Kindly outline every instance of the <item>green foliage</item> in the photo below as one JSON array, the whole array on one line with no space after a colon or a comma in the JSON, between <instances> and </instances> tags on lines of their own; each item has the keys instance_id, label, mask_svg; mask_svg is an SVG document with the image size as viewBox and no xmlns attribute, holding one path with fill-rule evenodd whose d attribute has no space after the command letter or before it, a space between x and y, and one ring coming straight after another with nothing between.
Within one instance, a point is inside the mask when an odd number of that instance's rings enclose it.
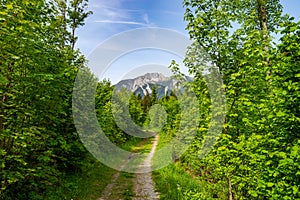
<instances>
[{"instance_id":1,"label":"green foliage","mask_svg":"<svg viewBox=\"0 0 300 200\"><path fill-rule=\"evenodd\" d=\"M156 171L153 175L156 185L159 190L161 194L159 199L166 200L170 199L179 200L208 200L213 199L212 197L206 189L207 189L205 185L202 185L200 181L187 174L180 166L172 164L166 168Z\"/></svg>"},{"instance_id":2,"label":"green foliage","mask_svg":"<svg viewBox=\"0 0 300 200\"><path fill-rule=\"evenodd\" d=\"M44 1L10 0L1 3L0 14L1 37L0 72L1 70L0 87L0 170L0 199L44 199L45 191L59 182L60 178L68 171L79 170L86 152L77 135L73 124L71 106L71 97L73 84L78 68L83 67L84 59L78 51L73 51L70 47L65 45L70 42L62 36L65 30L58 28L68 23L60 21L52 1Z\"/></svg>"},{"instance_id":3,"label":"green foliage","mask_svg":"<svg viewBox=\"0 0 300 200\"><path fill-rule=\"evenodd\" d=\"M123 133L122 129L119 128L115 122L115 118L113 114L112 113L112 103L111 101L112 95L114 88L109 81L105 80L103 81L98 83L98 84L95 96L95 106L99 124L102 130L113 143L118 144L124 143L127 139L127 137L125 133Z\"/></svg>"},{"instance_id":4,"label":"green foliage","mask_svg":"<svg viewBox=\"0 0 300 200\"><path fill-rule=\"evenodd\" d=\"M48 188L45 195L44 199L50 200L55 199L80 199L85 200L98 198L102 193L106 185L110 183L110 180L116 172L116 171L102 164L97 161L90 155L85 158L85 162L82 167L82 170L77 172L73 171L68 173L63 179L61 179L59 184L53 186Z\"/></svg>"},{"instance_id":5,"label":"green foliage","mask_svg":"<svg viewBox=\"0 0 300 200\"><path fill-rule=\"evenodd\" d=\"M156 104L152 106L149 112L149 118L146 118L150 120L145 122L147 123L144 125L145 129L154 132L160 132L163 128L165 126L166 122L167 115L166 112L161 105L157 104Z\"/></svg>"},{"instance_id":6,"label":"green foliage","mask_svg":"<svg viewBox=\"0 0 300 200\"><path fill-rule=\"evenodd\" d=\"M164 97L162 97L161 102L161 104L167 115L166 123L164 127L164 131L167 132L173 132L173 133L177 131L179 127L181 117L180 112L180 106L175 94L172 90L169 96L168 94Z\"/></svg>"},{"instance_id":7,"label":"green foliage","mask_svg":"<svg viewBox=\"0 0 300 200\"><path fill-rule=\"evenodd\" d=\"M292 22L290 18L281 16L282 7L278 1L204 1L185 0L184 4L186 8L185 19L188 23L187 29L195 43L189 49L185 62L195 76L194 87L199 100L201 118L197 138L181 161L194 170L210 184L228 185L227 191L221 188L216 188L222 193L226 192L230 198L239 199L295 199L299 198L297 186L299 182L298 153L299 131L299 75L299 23ZM201 160L198 157L210 121L211 103L204 77L200 73L204 60L197 52L197 45L201 45L211 58L220 71L225 85L227 109L225 125L216 146L211 153ZM273 43L271 35L280 30L282 37L278 44ZM232 30L232 24L237 24L237 30Z\"/></svg>"},{"instance_id":8,"label":"green foliage","mask_svg":"<svg viewBox=\"0 0 300 200\"><path fill-rule=\"evenodd\" d=\"M185 18L190 36L195 42L188 50L185 63L195 77L193 83L186 83L193 88L199 102L199 127L189 127L192 120L187 122L188 113L183 113L180 104L190 102L191 98L181 99L172 91L159 100L155 86L152 94L146 94L144 98L121 91L114 93L116 102L112 101L114 88L107 79L98 83L95 98L96 112L101 128L112 142L121 146L128 141L135 143L125 130L138 131L138 127L161 132L162 144L166 144L175 137L182 123L187 124L181 134L182 138L197 129L196 138L177 164L157 172L157 183L165 199L226 199L227 197L237 199L298 199L300 176L299 136L300 108L299 102L300 24L287 16L282 17L282 7L278 1L260 0L255 1L245 0L234 1L224 0L183 0L186 9ZM81 171L96 165L88 155L77 134L72 119L72 99L73 85L78 69L84 69L85 58L74 48L77 38L75 32L92 12L86 11L88 0L56 0L48 1L9 0L1 2L0 15L0 73L0 199L17 199L94 198L83 192L84 185L88 180L79 178L82 173L88 177L101 176L94 171ZM208 55L223 77L227 108L225 125L215 148L204 159L199 159L212 118L211 113L215 105L208 87L205 74L201 73ZM172 70L177 78L182 78L178 65L172 61ZM271 36L275 33L281 33L281 40L275 44ZM173 150L180 150L180 144L175 144ZM131 187L124 193L130 198ZM87 76L85 82L95 77ZM189 171L194 177L187 175L185 171ZM204 51L198 51L199 44ZM108 172L107 178L112 174Z\"/></svg>"},{"instance_id":9,"label":"green foliage","mask_svg":"<svg viewBox=\"0 0 300 200\"><path fill-rule=\"evenodd\" d=\"M143 102L142 98L140 94L137 96L133 94L132 93L129 104L130 105L129 110L131 117L132 120L138 125L142 127L145 121L145 117L146 113L143 112L143 108L142 103Z\"/></svg>"},{"instance_id":10,"label":"green foliage","mask_svg":"<svg viewBox=\"0 0 300 200\"><path fill-rule=\"evenodd\" d=\"M212 184L204 179L204 177L199 176L195 176L196 172L191 170L190 166L183 166L180 162L176 162L171 164L166 167L159 170L153 172L153 177L156 184L156 187L160 193L160 199L173 199L180 200L184 199L188 200L192 199L193 200L198 200L222 199L227 199L225 195L220 192L224 186L219 184ZM170 142L170 139L166 133L161 133L159 142L157 148L160 149Z\"/></svg>"}]
</instances>

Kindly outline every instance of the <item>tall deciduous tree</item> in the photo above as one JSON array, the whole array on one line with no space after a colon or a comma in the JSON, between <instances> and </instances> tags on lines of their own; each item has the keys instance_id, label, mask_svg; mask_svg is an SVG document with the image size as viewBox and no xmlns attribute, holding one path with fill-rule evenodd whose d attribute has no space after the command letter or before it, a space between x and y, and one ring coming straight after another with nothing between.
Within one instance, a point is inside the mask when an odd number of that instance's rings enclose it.
<instances>
[{"instance_id":1,"label":"tall deciduous tree","mask_svg":"<svg viewBox=\"0 0 300 200\"><path fill-rule=\"evenodd\" d=\"M60 27L62 30L62 38L64 38L65 45L69 45L72 50L74 50L76 42L78 38L76 36L76 30L80 27L84 25L87 17L93 13L91 11L87 11L88 4L88 0L70 0L72 1L64 0L52 0L52 5L56 7L57 16L59 19L60 23Z\"/></svg>"},{"instance_id":2,"label":"tall deciduous tree","mask_svg":"<svg viewBox=\"0 0 300 200\"><path fill-rule=\"evenodd\" d=\"M72 119L71 103L73 83L78 69L84 67L84 58L77 52L73 51L71 47L64 44L70 44L70 40L65 36L69 34L68 29L63 27L68 27L67 14L64 10L58 10L53 1L36 0L36 1L20 0L1 1L0 15L1 39L0 69L1 73L0 78L0 155L0 198L9 199L43 199L47 189L58 183L61 176L68 170L79 169L81 159L85 151L76 134ZM82 24L85 17L81 17L76 28ZM60 12L64 13L61 20Z\"/></svg>"},{"instance_id":3,"label":"tall deciduous tree","mask_svg":"<svg viewBox=\"0 0 300 200\"><path fill-rule=\"evenodd\" d=\"M294 156L298 149L294 146L298 141L289 127L295 127L299 122L297 117L291 113L297 103L293 100L288 111L279 106L278 101L285 105L290 104L280 100L289 96L286 87L295 93L298 87L287 75L277 73L279 69L289 71L283 63L295 56L293 52L297 52L297 47L291 48L290 44L297 41L297 25L289 23L284 23L285 35L282 40L282 44L274 45L272 35L281 29L280 25L285 21L291 21L282 17L282 7L278 1L260 0L253 1L247 0L230 1L226 0L184 0L184 4L186 8L185 19L188 23L187 29L191 38L195 40L194 47L200 44L210 56L222 75L226 91L227 112L225 125L217 146L207 157L194 163L194 167L205 177L216 183L211 192L213 196L223 196L218 194L226 184L227 186L229 199L256 199L265 198L272 199L283 198L290 199L297 198L297 190L292 179L297 178L290 174L296 173L294 162L288 162L292 158L299 159ZM203 102L209 102L209 96L207 96L205 82L201 81L201 60L197 56L197 49L192 46L187 55L185 62L191 72L195 74L195 90L201 102L200 107ZM189 155L197 155L203 134L206 130L208 121L202 120L199 131L199 135L187 154L190 160L194 159ZM278 117L289 116L293 116L293 122L289 121L289 125L278 121ZM203 110L205 119L209 119L209 107ZM285 181L275 178L278 174L290 181ZM279 189L280 185L285 188L286 193ZM285 143L282 141L289 138L289 142ZM284 131L278 134L278 129ZM294 93L294 100L298 98Z\"/></svg>"}]
</instances>

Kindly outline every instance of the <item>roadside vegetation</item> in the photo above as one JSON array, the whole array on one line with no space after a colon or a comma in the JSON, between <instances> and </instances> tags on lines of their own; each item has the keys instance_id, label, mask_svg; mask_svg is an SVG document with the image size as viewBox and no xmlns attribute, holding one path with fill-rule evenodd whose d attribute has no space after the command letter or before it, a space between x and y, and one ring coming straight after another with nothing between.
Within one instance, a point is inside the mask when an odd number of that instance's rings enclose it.
<instances>
[{"instance_id":1,"label":"roadside vegetation","mask_svg":"<svg viewBox=\"0 0 300 200\"><path fill-rule=\"evenodd\" d=\"M182 3L186 9L185 18L190 37L196 41L189 49L185 59L185 63L195 77L192 86L198 97L201 116L197 136L190 148L185 152L175 164L157 172L155 178L162 193L166 193L166 198L176 198L175 191L180 195L179 199L198 199L300 199L299 192L300 175L299 136L299 124L300 120L299 111L299 80L300 24L291 17L282 13L282 7L279 1L268 1L264 0L250 1L242 1L186 0ZM223 89L226 95L226 115L223 130L219 132L214 148L204 157L198 157L206 151L204 143L208 129L214 125L210 123L213 106L212 95L209 91L205 77L201 72L203 65L203 55L199 45L204 49L213 61L217 70L222 76L224 85ZM194 181L199 180L199 184L184 184L184 178L172 179L183 171L192 176ZM170 190L164 189L163 184L169 184ZM280 40L274 38L275 33ZM164 130L161 134L168 134ZM195 190L196 185L200 187ZM179 187L181 192L177 192Z\"/></svg>"},{"instance_id":2,"label":"roadside vegetation","mask_svg":"<svg viewBox=\"0 0 300 200\"><path fill-rule=\"evenodd\" d=\"M192 103L192 98L180 99L180 90L167 92L162 98L158 98L154 86L152 94L139 95L131 94L129 98L129 117L126 114L128 95L124 89L114 94L114 87L109 80L98 81L95 97L96 116L103 131L113 144L132 152L150 152L152 139L145 140L126 134L123 128L133 131L155 132L159 131L160 138L157 150L161 149L178 136L183 143L188 143L192 132L196 133L195 138L184 153L180 154L181 143L174 143L168 155L173 162L169 165L152 173L162 199L240 199L278 199L291 200L300 198L300 125L300 23L290 16L283 14L280 0L184 0L183 5L187 11L181 14L187 23L186 29L194 43L188 48L184 62L193 76L193 81L184 84L194 92L198 99L199 117L190 119L195 110L183 111L182 102L186 108ZM92 13L87 10L88 0L34 0L8 0L0 2L0 157L0 199L6 200L79 199L98 199L117 171L101 164L89 153L81 141L74 124L72 105L72 96L74 81L79 70L86 69L86 60L79 50L74 49L77 40L76 31L83 25L86 18ZM214 110L216 103L212 99L215 95L208 87L208 74L219 74L224 84L218 89L225 94L223 100L227 106ZM123 188L117 195L130 199L133 195L133 174L122 172L118 181ZM212 110L216 111L215 116L221 116L226 109L224 123L220 129L208 138L207 131L216 124L212 122ZM173 61L170 67L178 79L184 80L177 64ZM212 61L214 67L206 69L205 55ZM153 162L154 166L159 162L160 157L154 157ZM116 94L117 104L110 100ZM207 139L214 142L207 146ZM138 131L134 123L142 128ZM199 126L191 126L196 121ZM187 126L180 128L182 123Z\"/></svg>"}]
</instances>

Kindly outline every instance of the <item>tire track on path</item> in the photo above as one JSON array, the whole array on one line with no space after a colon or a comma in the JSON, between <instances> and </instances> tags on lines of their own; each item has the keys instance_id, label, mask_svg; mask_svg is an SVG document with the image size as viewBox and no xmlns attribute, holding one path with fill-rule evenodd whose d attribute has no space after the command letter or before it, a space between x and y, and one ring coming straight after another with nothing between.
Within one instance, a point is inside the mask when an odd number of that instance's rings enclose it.
<instances>
[{"instance_id":1,"label":"tire track on path","mask_svg":"<svg viewBox=\"0 0 300 200\"><path fill-rule=\"evenodd\" d=\"M152 200L159 199L159 194L155 190L154 182L153 182L151 170L151 161L154 155L158 142L159 138L158 133L154 138L152 145L152 149L145 159L137 168L134 180L133 181L133 189L134 195L131 200ZM122 171L126 166L134 157L135 153L131 153L129 157L122 165L119 170L113 177L110 184L107 185L103 191L102 196L97 200L120 200L125 198L120 198L120 194L122 196L123 191L119 191L127 187L128 183L122 183L118 182L118 180ZM141 146L146 142L144 141L137 146ZM118 195L113 195L117 193ZM115 198L114 196L119 196Z\"/></svg>"},{"instance_id":2,"label":"tire track on path","mask_svg":"<svg viewBox=\"0 0 300 200\"><path fill-rule=\"evenodd\" d=\"M143 200L147 199L148 200L152 200L159 199L159 195L160 194L155 191L155 186L154 182L152 178L151 165L151 161L154 155L158 143L159 137L158 133L156 135L153 142L152 148L146 159L143 162L137 172L136 177L134 180L134 189L135 197L131 198L134 200Z\"/></svg>"}]
</instances>

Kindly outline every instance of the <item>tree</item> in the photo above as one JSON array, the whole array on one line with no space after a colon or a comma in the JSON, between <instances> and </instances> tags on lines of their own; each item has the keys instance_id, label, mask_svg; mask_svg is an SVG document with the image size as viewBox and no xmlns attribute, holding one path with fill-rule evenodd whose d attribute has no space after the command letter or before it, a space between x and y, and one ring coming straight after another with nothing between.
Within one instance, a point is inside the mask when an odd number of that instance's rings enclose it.
<instances>
[{"instance_id":1,"label":"tree","mask_svg":"<svg viewBox=\"0 0 300 200\"><path fill-rule=\"evenodd\" d=\"M288 124L274 120L275 116L285 116L286 111L278 109L280 99L287 95L283 85L278 83L283 82L293 88L293 81L286 83L287 77L277 73L279 69L283 69L285 65L281 61L292 58L286 56L292 54L275 53L283 49L285 45L289 46L288 42L297 41L297 33L293 33L293 37L285 36L284 44L273 46L271 34L276 33L283 21L291 21L282 17L282 7L278 1L259 0L255 1L244 0L236 1L219 0L215 1L210 0L204 1L184 0L184 4L186 8L185 19L188 23L187 29L191 38L196 41L189 49L185 62L191 72L195 74L195 89L201 102L209 102L204 81L200 72L203 62L197 48L198 45L202 46L222 74L226 92L227 112L225 126L215 149L202 160L194 162L194 167L203 176L216 183L211 191L213 196L220 196L221 188L227 185L228 189L229 199L237 198L242 199L267 198L284 198L288 199L297 198L294 182L286 181L284 184L286 193L277 189L282 183L278 180L274 181L270 176L270 172L281 175L290 180L295 178L291 174L295 173L295 165L285 163L287 158L294 157L297 150L293 147L288 147L282 142L282 138L290 138L291 144L297 144L297 139L291 135L287 128L297 126L295 121ZM202 136L210 122L202 119L198 137L188 152L186 161L189 165L199 152ZM287 22L285 31L291 30L295 31L297 26ZM200 113L204 113L204 119L209 119L209 106ZM285 129L284 133L278 134L278 129ZM297 105L293 100L290 108ZM236 29L231 31L234 23ZM278 165L285 166L279 170Z\"/></svg>"},{"instance_id":2,"label":"tree","mask_svg":"<svg viewBox=\"0 0 300 200\"><path fill-rule=\"evenodd\" d=\"M144 113L147 113L148 112L150 107L151 107L152 103L151 105L151 98L149 93L147 92L143 99L143 104L142 102L143 108Z\"/></svg>"},{"instance_id":3,"label":"tree","mask_svg":"<svg viewBox=\"0 0 300 200\"><path fill-rule=\"evenodd\" d=\"M86 11L88 4L88 0L73 0L69 1L65 0L54 0L54 2L52 2L54 7L57 7L58 15L60 19L61 27L62 34L64 39L64 45L69 45L72 50L74 50L77 39L76 35L76 31L77 29L85 24L84 22L87 17L93 13L90 11Z\"/></svg>"},{"instance_id":4,"label":"tree","mask_svg":"<svg viewBox=\"0 0 300 200\"><path fill-rule=\"evenodd\" d=\"M110 81L104 80L99 82L97 88L95 96L95 100L96 100L95 104L98 121L100 126L102 130L111 141L116 144L121 144L125 142L129 139L129 135L128 135L122 130L128 129L129 120L130 116L127 116L124 111L126 102L128 96L126 92L122 90L121 92L114 91L114 86L112 86ZM119 124L115 123L119 121ZM114 94L114 98L112 98Z\"/></svg>"},{"instance_id":5,"label":"tree","mask_svg":"<svg viewBox=\"0 0 300 200\"><path fill-rule=\"evenodd\" d=\"M157 87L155 84L152 89L151 100L151 105L156 105L154 104L158 103L157 88Z\"/></svg>"},{"instance_id":6,"label":"tree","mask_svg":"<svg viewBox=\"0 0 300 200\"><path fill-rule=\"evenodd\" d=\"M10 0L1 3L0 13L1 39L0 69L1 73L0 90L0 171L0 198L9 199L43 199L47 190L58 183L67 170L78 170L86 152L76 133L72 118L71 104L73 83L78 69L84 67L84 59L80 54L65 46L68 42L64 36L66 30L60 29L68 23L60 20L53 2L40 0L32 2L25 0Z\"/></svg>"},{"instance_id":7,"label":"tree","mask_svg":"<svg viewBox=\"0 0 300 200\"><path fill-rule=\"evenodd\" d=\"M142 127L143 124L145 119L143 118L145 117L143 112L142 103L142 99L140 94L139 93L137 97L135 94L132 94L130 99L129 106L129 110L131 117L131 118L135 123L141 127Z\"/></svg>"},{"instance_id":8,"label":"tree","mask_svg":"<svg viewBox=\"0 0 300 200\"><path fill-rule=\"evenodd\" d=\"M79 27L84 25L84 22L87 17L93 12L89 11L86 12L86 9L88 5L88 0L72 0L71 2L70 0L70 5L68 11L69 19L68 21L70 25L71 31L71 39L70 41L71 49L74 50L75 44L77 40L77 38L75 34L76 29Z\"/></svg>"}]
</instances>

